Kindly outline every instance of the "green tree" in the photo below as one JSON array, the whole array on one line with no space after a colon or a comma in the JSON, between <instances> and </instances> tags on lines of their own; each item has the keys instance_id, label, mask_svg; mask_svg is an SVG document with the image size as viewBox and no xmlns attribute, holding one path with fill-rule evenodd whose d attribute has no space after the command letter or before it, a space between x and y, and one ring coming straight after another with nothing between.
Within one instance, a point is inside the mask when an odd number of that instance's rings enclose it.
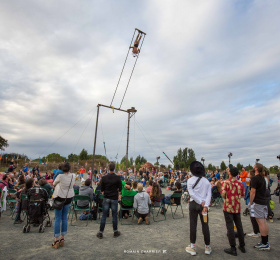
<instances>
[{"instance_id":1,"label":"green tree","mask_svg":"<svg viewBox=\"0 0 280 260\"><path fill-rule=\"evenodd\" d=\"M209 162L207 169L211 171L215 170L215 167L210 163Z\"/></svg>"},{"instance_id":2,"label":"green tree","mask_svg":"<svg viewBox=\"0 0 280 260\"><path fill-rule=\"evenodd\" d=\"M189 168L191 163L194 161L196 161L195 152L194 153L193 149L189 148L188 151L188 157L187 162L185 168Z\"/></svg>"},{"instance_id":3,"label":"green tree","mask_svg":"<svg viewBox=\"0 0 280 260\"><path fill-rule=\"evenodd\" d=\"M79 156L75 154L72 153L68 155L68 161L71 162L77 162L79 158Z\"/></svg>"},{"instance_id":4,"label":"green tree","mask_svg":"<svg viewBox=\"0 0 280 260\"><path fill-rule=\"evenodd\" d=\"M8 141L1 136L0 137L0 150L5 150L5 148L9 146Z\"/></svg>"},{"instance_id":5,"label":"green tree","mask_svg":"<svg viewBox=\"0 0 280 260\"><path fill-rule=\"evenodd\" d=\"M82 149L81 153L80 151L79 159L82 160L87 160L88 156L88 152L84 149Z\"/></svg>"},{"instance_id":6,"label":"green tree","mask_svg":"<svg viewBox=\"0 0 280 260\"><path fill-rule=\"evenodd\" d=\"M243 165L241 163L237 163L237 165L236 166L239 171L242 171Z\"/></svg>"},{"instance_id":7,"label":"green tree","mask_svg":"<svg viewBox=\"0 0 280 260\"><path fill-rule=\"evenodd\" d=\"M253 170L253 167L249 164L246 168L247 171Z\"/></svg>"},{"instance_id":8,"label":"green tree","mask_svg":"<svg viewBox=\"0 0 280 260\"><path fill-rule=\"evenodd\" d=\"M141 155L138 155L135 160L135 163L136 165L139 164L141 165L147 162L147 160L142 156L141 158Z\"/></svg>"},{"instance_id":9,"label":"green tree","mask_svg":"<svg viewBox=\"0 0 280 260\"><path fill-rule=\"evenodd\" d=\"M46 156L46 157L49 163L50 162L62 162L66 160L66 158L61 156L61 155L57 153L53 153Z\"/></svg>"},{"instance_id":10,"label":"green tree","mask_svg":"<svg viewBox=\"0 0 280 260\"><path fill-rule=\"evenodd\" d=\"M131 166L133 166L134 162L133 157L130 157L129 161Z\"/></svg>"},{"instance_id":11,"label":"green tree","mask_svg":"<svg viewBox=\"0 0 280 260\"><path fill-rule=\"evenodd\" d=\"M224 161L222 161L220 167L221 170L223 171L227 169L227 167Z\"/></svg>"}]
</instances>

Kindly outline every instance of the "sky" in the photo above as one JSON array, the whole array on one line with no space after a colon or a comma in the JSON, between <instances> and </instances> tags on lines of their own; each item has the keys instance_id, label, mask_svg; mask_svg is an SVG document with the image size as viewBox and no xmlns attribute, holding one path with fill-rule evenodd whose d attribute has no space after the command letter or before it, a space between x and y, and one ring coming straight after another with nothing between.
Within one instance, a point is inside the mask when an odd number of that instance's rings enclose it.
<instances>
[{"instance_id":1,"label":"sky","mask_svg":"<svg viewBox=\"0 0 280 260\"><path fill-rule=\"evenodd\" d=\"M231 163L254 164L257 157L266 167L279 164L276 156L280 154L280 15L280 0L263 1L183 0L174 1L158 0L112 1L95 1L53 0L47 1L29 0L23 1L5 0L0 2L0 135L8 140L9 146L4 152L25 154L34 159L55 152L67 157L71 153L79 154L83 147L92 155L97 111L97 104L110 105L120 76L135 28L145 31L146 36L121 108L135 107L137 112L130 122L129 157L143 156L153 164L160 155L160 163L168 166L169 162L163 154L163 150L172 160L178 149L188 147L194 149L198 161L203 156L206 164L220 165L221 161L228 162L228 153L232 151ZM103 144L105 142L107 156L110 160L123 158L126 150L127 113L100 107L96 153L105 155ZM130 52L112 106L119 108L136 58Z\"/></svg>"}]
</instances>

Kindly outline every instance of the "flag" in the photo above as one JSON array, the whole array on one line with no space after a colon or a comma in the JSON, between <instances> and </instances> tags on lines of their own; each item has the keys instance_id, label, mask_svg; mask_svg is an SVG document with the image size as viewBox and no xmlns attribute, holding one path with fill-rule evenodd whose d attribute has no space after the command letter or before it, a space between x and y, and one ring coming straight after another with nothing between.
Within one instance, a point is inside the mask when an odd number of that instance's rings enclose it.
<instances>
[{"instance_id":1,"label":"flag","mask_svg":"<svg viewBox=\"0 0 280 260\"><path fill-rule=\"evenodd\" d=\"M87 166L87 162L85 162L85 168Z\"/></svg>"},{"instance_id":2,"label":"flag","mask_svg":"<svg viewBox=\"0 0 280 260\"><path fill-rule=\"evenodd\" d=\"M1 152L0 159L1 161L2 159L2 154Z\"/></svg>"},{"instance_id":3,"label":"flag","mask_svg":"<svg viewBox=\"0 0 280 260\"><path fill-rule=\"evenodd\" d=\"M19 158L19 154L17 157L17 161Z\"/></svg>"}]
</instances>

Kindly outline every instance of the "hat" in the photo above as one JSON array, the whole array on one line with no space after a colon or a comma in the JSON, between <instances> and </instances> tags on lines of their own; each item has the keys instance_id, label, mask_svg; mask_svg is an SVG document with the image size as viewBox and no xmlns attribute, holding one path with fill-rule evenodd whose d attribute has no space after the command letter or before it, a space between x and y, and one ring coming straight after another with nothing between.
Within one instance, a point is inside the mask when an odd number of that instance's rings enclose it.
<instances>
[{"instance_id":1,"label":"hat","mask_svg":"<svg viewBox=\"0 0 280 260\"><path fill-rule=\"evenodd\" d=\"M197 161L193 161L190 165L190 170L192 174L193 175L197 177L205 177L205 169L203 165L199 162Z\"/></svg>"}]
</instances>

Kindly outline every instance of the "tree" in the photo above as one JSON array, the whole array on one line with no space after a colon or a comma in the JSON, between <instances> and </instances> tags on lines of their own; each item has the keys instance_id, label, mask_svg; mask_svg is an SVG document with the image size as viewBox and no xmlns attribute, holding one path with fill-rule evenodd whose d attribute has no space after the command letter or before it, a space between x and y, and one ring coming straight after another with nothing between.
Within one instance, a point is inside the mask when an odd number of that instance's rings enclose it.
<instances>
[{"instance_id":1,"label":"tree","mask_svg":"<svg viewBox=\"0 0 280 260\"><path fill-rule=\"evenodd\" d=\"M72 153L68 155L68 161L71 162L77 162L79 158L79 156L75 154Z\"/></svg>"},{"instance_id":2,"label":"tree","mask_svg":"<svg viewBox=\"0 0 280 260\"><path fill-rule=\"evenodd\" d=\"M194 153L193 149L189 148L188 151L188 157L187 161L186 166L185 168L189 168L191 163L194 161L196 161L195 152Z\"/></svg>"},{"instance_id":3,"label":"tree","mask_svg":"<svg viewBox=\"0 0 280 260\"><path fill-rule=\"evenodd\" d=\"M243 165L241 163L237 163L237 165L236 166L239 171L242 171Z\"/></svg>"},{"instance_id":4,"label":"tree","mask_svg":"<svg viewBox=\"0 0 280 260\"><path fill-rule=\"evenodd\" d=\"M221 170L223 171L227 169L227 167L224 161L222 161L220 167Z\"/></svg>"},{"instance_id":5,"label":"tree","mask_svg":"<svg viewBox=\"0 0 280 260\"><path fill-rule=\"evenodd\" d=\"M4 148L8 147L9 146L8 141L1 136L0 137L0 150L6 150Z\"/></svg>"},{"instance_id":6,"label":"tree","mask_svg":"<svg viewBox=\"0 0 280 260\"><path fill-rule=\"evenodd\" d=\"M132 156L129 160L131 166L133 166L134 162L133 158Z\"/></svg>"},{"instance_id":7,"label":"tree","mask_svg":"<svg viewBox=\"0 0 280 260\"><path fill-rule=\"evenodd\" d=\"M181 148L178 149L177 154L178 155L174 156L173 161L176 168L181 168L179 169L185 168L185 169L189 168L191 163L196 160L195 154L193 150L194 149L188 148L187 147L182 150Z\"/></svg>"},{"instance_id":8,"label":"tree","mask_svg":"<svg viewBox=\"0 0 280 260\"><path fill-rule=\"evenodd\" d=\"M147 160L142 156L141 158L141 155L138 155L135 160L135 163L136 165L139 164L141 165L147 162Z\"/></svg>"},{"instance_id":9,"label":"tree","mask_svg":"<svg viewBox=\"0 0 280 260\"><path fill-rule=\"evenodd\" d=\"M253 170L253 167L249 164L246 168L247 171Z\"/></svg>"},{"instance_id":10,"label":"tree","mask_svg":"<svg viewBox=\"0 0 280 260\"><path fill-rule=\"evenodd\" d=\"M80 161L81 160L87 160L88 158L88 152L84 149L83 148L79 156Z\"/></svg>"},{"instance_id":11,"label":"tree","mask_svg":"<svg viewBox=\"0 0 280 260\"><path fill-rule=\"evenodd\" d=\"M62 162L66 160L66 158L61 156L61 155L57 153L53 153L46 156L46 157L49 162Z\"/></svg>"},{"instance_id":12,"label":"tree","mask_svg":"<svg viewBox=\"0 0 280 260\"><path fill-rule=\"evenodd\" d=\"M215 166L213 166L210 162L208 165L208 170L212 171L215 170Z\"/></svg>"}]
</instances>

